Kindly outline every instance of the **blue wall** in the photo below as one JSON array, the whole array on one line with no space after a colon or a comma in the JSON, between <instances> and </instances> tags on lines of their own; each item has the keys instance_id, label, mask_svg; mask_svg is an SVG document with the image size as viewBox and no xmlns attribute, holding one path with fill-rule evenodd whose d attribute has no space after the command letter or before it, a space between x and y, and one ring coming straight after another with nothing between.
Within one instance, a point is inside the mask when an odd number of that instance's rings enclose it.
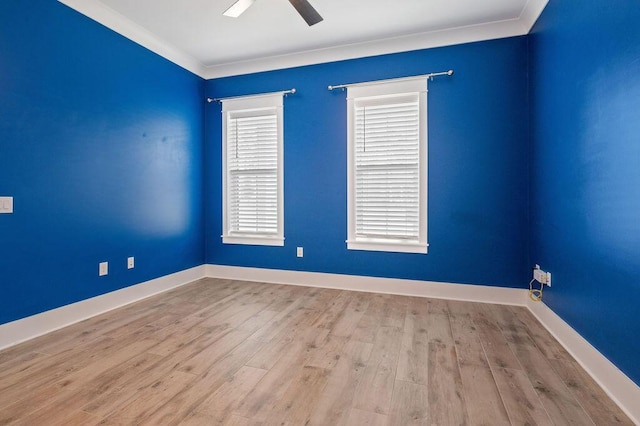
<instances>
[{"instance_id":1,"label":"blue wall","mask_svg":"<svg viewBox=\"0 0 640 426\"><path fill-rule=\"evenodd\" d=\"M346 61L207 81L207 96L220 97L282 90L295 87L299 92L285 99L284 133L285 247L226 245L221 244L221 125L220 104L209 104L206 114L206 261L216 264L429 280L445 282L523 286L530 272L527 258L528 148L527 42L525 36L507 39ZM327 85L415 75L455 69L454 77L442 77L429 84L429 200L428 227L430 248L428 255L355 251L346 249L346 173L346 104L344 91L327 91ZM296 246L304 246L304 258L296 258Z\"/></svg>"},{"instance_id":2,"label":"blue wall","mask_svg":"<svg viewBox=\"0 0 640 426\"><path fill-rule=\"evenodd\" d=\"M4 0L0 2L0 195L15 196L15 214L0 216L0 324L197 265L203 264L202 167L202 96L205 81L53 0ZM110 275L98 278L98 262L110 261ZM126 271L126 256L136 256L136 269Z\"/></svg>"},{"instance_id":3,"label":"blue wall","mask_svg":"<svg viewBox=\"0 0 640 426\"><path fill-rule=\"evenodd\" d=\"M0 1L0 195L15 196L15 214L0 216L0 324L187 268L206 263L519 287L527 282L533 262L552 272L554 286L544 293L547 304L639 384L640 322L635 306L640 297L640 18L637 1L551 1L529 36L204 81L53 0ZM413 75L455 68L456 76L431 82L429 99L429 255L346 251L346 109L344 92L326 90L326 85ZM203 110L202 96L224 97L294 88L299 92L285 100L285 247L221 245L221 106L212 103ZM98 278L96 264L110 261L110 275ZM126 270L127 256L136 256L136 269ZM305 247L305 258L295 257L295 246Z\"/></svg>"},{"instance_id":4,"label":"blue wall","mask_svg":"<svg viewBox=\"0 0 640 426\"><path fill-rule=\"evenodd\" d=\"M640 384L640 316L637 311L640 298L640 140L640 8L636 0L608 2L596 0L550 1L530 36L532 113L532 135L531 260L552 272L552 288L544 293L547 304L636 382Z\"/></svg>"}]
</instances>

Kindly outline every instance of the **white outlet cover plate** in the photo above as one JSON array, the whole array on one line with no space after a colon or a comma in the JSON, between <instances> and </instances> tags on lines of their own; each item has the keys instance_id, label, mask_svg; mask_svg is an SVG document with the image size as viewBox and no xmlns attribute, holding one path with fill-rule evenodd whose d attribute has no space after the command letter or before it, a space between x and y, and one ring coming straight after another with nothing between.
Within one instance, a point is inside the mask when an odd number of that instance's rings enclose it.
<instances>
[{"instance_id":1,"label":"white outlet cover plate","mask_svg":"<svg viewBox=\"0 0 640 426\"><path fill-rule=\"evenodd\" d=\"M0 198L0 214L9 214L13 213L13 197L9 196L3 196L1 197Z\"/></svg>"},{"instance_id":2,"label":"white outlet cover plate","mask_svg":"<svg viewBox=\"0 0 640 426\"><path fill-rule=\"evenodd\" d=\"M108 275L108 262L101 262L99 265L99 276L104 276Z\"/></svg>"}]
</instances>

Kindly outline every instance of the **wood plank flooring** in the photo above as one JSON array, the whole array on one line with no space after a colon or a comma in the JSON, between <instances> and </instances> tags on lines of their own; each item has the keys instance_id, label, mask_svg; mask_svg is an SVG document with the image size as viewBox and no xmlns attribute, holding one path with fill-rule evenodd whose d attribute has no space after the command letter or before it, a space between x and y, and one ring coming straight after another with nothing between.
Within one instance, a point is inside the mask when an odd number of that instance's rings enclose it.
<instances>
[{"instance_id":1,"label":"wood plank flooring","mask_svg":"<svg viewBox=\"0 0 640 426\"><path fill-rule=\"evenodd\" d=\"M600 425L633 424L526 308L225 280L204 279L140 302L115 310L0 352L0 425L378 425Z\"/></svg>"}]
</instances>

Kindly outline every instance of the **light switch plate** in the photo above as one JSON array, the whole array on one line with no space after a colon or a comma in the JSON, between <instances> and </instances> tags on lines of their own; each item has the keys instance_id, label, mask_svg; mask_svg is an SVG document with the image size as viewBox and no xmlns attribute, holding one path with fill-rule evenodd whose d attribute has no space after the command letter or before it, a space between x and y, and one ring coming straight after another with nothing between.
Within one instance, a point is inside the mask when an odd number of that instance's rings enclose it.
<instances>
[{"instance_id":1,"label":"light switch plate","mask_svg":"<svg viewBox=\"0 0 640 426\"><path fill-rule=\"evenodd\" d=\"M1 197L0 198L0 214L9 214L13 213L13 197L7 196L3 196Z\"/></svg>"}]
</instances>

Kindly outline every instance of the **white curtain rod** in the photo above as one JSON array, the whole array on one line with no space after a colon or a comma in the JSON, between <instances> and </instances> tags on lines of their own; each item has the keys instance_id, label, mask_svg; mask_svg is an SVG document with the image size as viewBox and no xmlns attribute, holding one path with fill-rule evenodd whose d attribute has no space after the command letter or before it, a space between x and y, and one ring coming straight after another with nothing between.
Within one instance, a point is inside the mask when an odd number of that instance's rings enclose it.
<instances>
[{"instance_id":1,"label":"white curtain rod","mask_svg":"<svg viewBox=\"0 0 640 426\"><path fill-rule=\"evenodd\" d=\"M220 98L215 98L207 97L206 100L208 103L217 102L221 102L227 100L238 99L248 97L257 97L270 96L278 94L285 96L289 94L295 94L297 89L293 88L288 90L264 93L249 95L236 96L232 97Z\"/></svg>"},{"instance_id":2,"label":"white curtain rod","mask_svg":"<svg viewBox=\"0 0 640 426\"><path fill-rule=\"evenodd\" d=\"M447 71L426 74L400 78L389 79L366 82L336 85L329 85L328 90L340 89L357 86L366 85L378 84L382 84L401 81L414 79L419 78L424 78L432 80L434 77L441 76L451 76L455 73L452 69Z\"/></svg>"}]
</instances>

